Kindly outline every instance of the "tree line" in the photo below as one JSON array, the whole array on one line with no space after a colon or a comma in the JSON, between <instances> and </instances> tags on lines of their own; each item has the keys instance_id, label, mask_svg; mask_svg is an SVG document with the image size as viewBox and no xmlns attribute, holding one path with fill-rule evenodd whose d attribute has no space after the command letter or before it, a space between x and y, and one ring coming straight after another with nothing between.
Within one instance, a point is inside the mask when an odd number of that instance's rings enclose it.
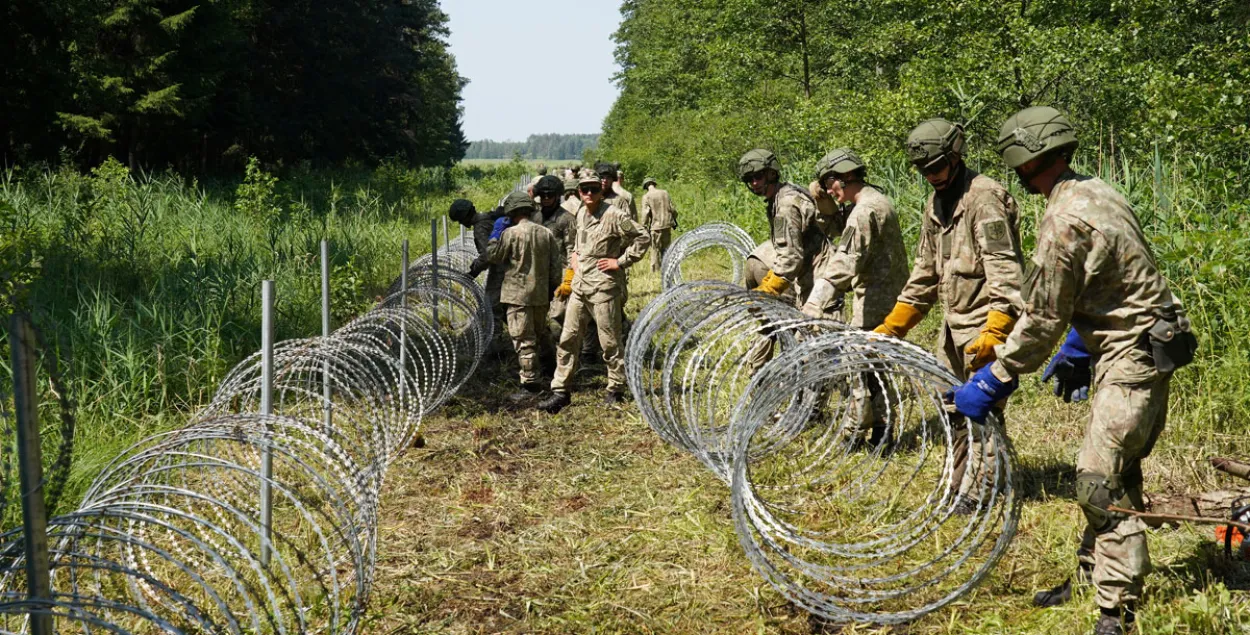
<instances>
[{"instance_id":1,"label":"tree line","mask_svg":"<svg viewBox=\"0 0 1250 635\"><path fill-rule=\"evenodd\" d=\"M466 80L459 76L446 42L448 19L435 0L13 0L0 9L0 148L4 164L67 159L91 166L112 155L133 167L172 167L188 171L238 170L248 155L267 161L327 165L395 158L417 165L449 165L460 159L467 145L461 130L460 92Z\"/></svg>"},{"instance_id":2,"label":"tree line","mask_svg":"<svg viewBox=\"0 0 1250 635\"><path fill-rule=\"evenodd\" d=\"M580 160L587 149L595 149L598 144L599 134L532 134L524 142L484 140L471 142L464 158L469 159L510 159L518 155L524 159Z\"/></svg>"},{"instance_id":3,"label":"tree line","mask_svg":"<svg viewBox=\"0 0 1250 635\"><path fill-rule=\"evenodd\" d=\"M622 94L605 122L602 149L635 172L724 180L742 150L758 145L775 150L785 161L810 163L837 144L855 147L870 159L896 155L910 128L935 115L966 123L973 148L990 153L1001 123L1012 111L1028 105L1051 104L1072 115L1084 144L1111 155L1138 151L1197 157L1212 171L1228 175L1250 157L1250 5L1242 0L941 0L920 3L903 0L852 0L836 7L816 0L623 0L623 21L615 36Z\"/></svg>"}]
</instances>

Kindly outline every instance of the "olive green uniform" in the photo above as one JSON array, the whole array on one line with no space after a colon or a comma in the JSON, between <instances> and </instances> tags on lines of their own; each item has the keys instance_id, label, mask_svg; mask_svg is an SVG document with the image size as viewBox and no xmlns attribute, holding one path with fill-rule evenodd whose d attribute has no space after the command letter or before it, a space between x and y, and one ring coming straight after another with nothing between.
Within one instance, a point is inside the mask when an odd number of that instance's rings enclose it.
<instances>
[{"instance_id":1,"label":"olive green uniform","mask_svg":"<svg viewBox=\"0 0 1250 635\"><path fill-rule=\"evenodd\" d=\"M560 252L555 237L549 229L528 220L522 220L516 225L505 230L499 238L490 242L488 248L488 258L491 263L505 267L500 301L506 307L508 332L514 344L520 367L520 380L522 384L535 384L538 380L538 352L546 346L549 333L546 322L552 290L560 284L563 269L560 265Z\"/></svg>"},{"instance_id":2,"label":"olive green uniform","mask_svg":"<svg viewBox=\"0 0 1250 635\"><path fill-rule=\"evenodd\" d=\"M571 214L562 205L551 210L544 210L542 225L551 231L556 241L556 247L559 254L559 260L561 275L568 266L573 252L576 234L574 224L576 207ZM562 321L565 313L567 302L565 298L552 297L548 317L557 321Z\"/></svg>"},{"instance_id":3,"label":"olive green uniform","mask_svg":"<svg viewBox=\"0 0 1250 635\"><path fill-rule=\"evenodd\" d=\"M576 215L576 240L574 250L577 264L557 352L557 368L551 387L553 391L567 391L568 380L576 372L584 336L589 320L593 317L597 327L598 337L607 369L609 392L621 392L626 388L622 347L622 307L626 282L626 269L641 259L648 249L650 238L622 209L604 202L594 215L583 203ZM600 271L596 266L597 260L618 259L620 269L612 272Z\"/></svg>"},{"instance_id":4,"label":"olive green uniform","mask_svg":"<svg viewBox=\"0 0 1250 635\"><path fill-rule=\"evenodd\" d=\"M653 271L659 271L664 256L670 244L675 215L675 208L668 192L657 187L652 187L643 195L642 210L640 224L650 232L651 243L650 254L650 260Z\"/></svg>"},{"instance_id":5,"label":"olive green uniform","mask_svg":"<svg viewBox=\"0 0 1250 635\"><path fill-rule=\"evenodd\" d=\"M1149 564L1144 523L1137 517L1120 518L1101 528L1108 504L1143 509L1141 461L1149 455L1165 424L1171 372L1159 372L1148 346L1148 331L1176 306L1143 232L1127 201L1104 181L1068 172L1053 186L1039 229L1032 269L1022 290L1025 310L1006 341L996 349L998 360L990 370L1003 379L1034 371L1044 363L1070 321L1096 362L1091 413L1077 461L1078 497L1089 518L1080 554L1083 561L1092 563L1098 605L1111 610L1138 599Z\"/></svg>"}]
</instances>

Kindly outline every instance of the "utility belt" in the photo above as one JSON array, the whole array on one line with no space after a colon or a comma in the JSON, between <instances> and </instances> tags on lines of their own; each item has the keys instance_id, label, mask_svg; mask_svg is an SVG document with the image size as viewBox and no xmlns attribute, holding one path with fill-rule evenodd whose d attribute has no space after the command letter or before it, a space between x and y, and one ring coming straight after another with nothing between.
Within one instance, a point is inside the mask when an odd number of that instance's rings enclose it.
<instances>
[{"instance_id":1,"label":"utility belt","mask_svg":"<svg viewBox=\"0 0 1250 635\"><path fill-rule=\"evenodd\" d=\"M1152 325L1140 338L1138 346L1151 355L1157 370L1162 373L1170 373L1193 362L1198 345L1196 337L1192 332L1190 323L1187 317L1176 310L1174 306L1168 305Z\"/></svg>"}]
</instances>

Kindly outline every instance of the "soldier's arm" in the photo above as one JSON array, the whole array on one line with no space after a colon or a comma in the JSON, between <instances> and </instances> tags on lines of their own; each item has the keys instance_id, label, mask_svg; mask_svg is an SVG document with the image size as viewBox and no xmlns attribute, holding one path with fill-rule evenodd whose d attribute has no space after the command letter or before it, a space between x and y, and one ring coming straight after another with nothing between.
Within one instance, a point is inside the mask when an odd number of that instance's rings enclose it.
<instances>
[{"instance_id":1,"label":"soldier's arm","mask_svg":"<svg viewBox=\"0 0 1250 635\"><path fill-rule=\"evenodd\" d=\"M497 265L508 261L510 257L512 240L510 240L511 235L506 232L499 239L489 242L486 253L487 262L492 265Z\"/></svg>"},{"instance_id":2,"label":"soldier's arm","mask_svg":"<svg viewBox=\"0 0 1250 635\"><path fill-rule=\"evenodd\" d=\"M838 243L821 277L829 281L838 292L845 293L852 289L856 277L862 273L869 251L872 247L872 210L864 208L857 208L850 217Z\"/></svg>"},{"instance_id":3,"label":"soldier's arm","mask_svg":"<svg viewBox=\"0 0 1250 635\"><path fill-rule=\"evenodd\" d=\"M910 305L925 314L937 302L939 278L936 266L936 254L935 235L937 228L933 225L926 209L925 218L922 226L920 242L917 248L910 277L900 294L898 302Z\"/></svg>"},{"instance_id":4,"label":"soldier's arm","mask_svg":"<svg viewBox=\"0 0 1250 635\"><path fill-rule=\"evenodd\" d=\"M639 221L643 227L648 228L652 225L650 223L652 212L652 198L649 194L643 196L642 213Z\"/></svg>"},{"instance_id":5,"label":"soldier's arm","mask_svg":"<svg viewBox=\"0 0 1250 635\"><path fill-rule=\"evenodd\" d=\"M473 228L474 242L478 252L478 256L472 264L471 271L483 271L490 265L487 254L489 242L489 237L493 229L493 224L494 220L489 219L475 222Z\"/></svg>"},{"instance_id":6,"label":"soldier's arm","mask_svg":"<svg viewBox=\"0 0 1250 635\"><path fill-rule=\"evenodd\" d=\"M1013 219L1018 218L1015 202L1009 197L1003 200L986 193L985 199L978 204L972 229L980 252L990 301L989 308L1014 318L1020 315L1023 308L1020 287L1023 277L1018 231Z\"/></svg>"},{"instance_id":7,"label":"soldier's arm","mask_svg":"<svg viewBox=\"0 0 1250 635\"><path fill-rule=\"evenodd\" d=\"M631 219L622 214L618 223L623 241L628 243L628 246L618 260L620 267L627 268L642 258L650 246L650 239L649 232L643 231L640 226Z\"/></svg>"},{"instance_id":8,"label":"soldier's arm","mask_svg":"<svg viewBox=\"0 0 1250 635\"><path fill-rule=\"evenodd\" d=\"M1039 229L1037 249L1033 258L1033 265L1023 285L1024 308L1022 314L1005 343L998 348L998 360L992 370L1000 377L1006 376L1003 371L1013 377L1035 371L1046 361L1070 322L1077 297L1084 279L1084 263L1089 252L1090 236L1086 228L1047 216Z\"/></svg>"},{"instance_id":9,"label":"soldier's arm","mask_svg":"<svg viewBox=\"0 0 1250 635\"><path fill-rule=\"evenodd\" d=\"M773 239L775 254L772 272L792 284L801 273L804 260L803 239L804 220L800 202L793 197L778 205L774 216Z\"/></svg>"},{"instance_id":10,"label":"soldier's arm","mask_svg":"<svg viewBox=\"0 0 1250 635\"><path fill-rule=\"evenodd\" d=\"M548 293L552 292L562 283L564 270L563 262L564 254L560 252L553 237L549 247L549 282Z\"/></svg>"}]
</instances>

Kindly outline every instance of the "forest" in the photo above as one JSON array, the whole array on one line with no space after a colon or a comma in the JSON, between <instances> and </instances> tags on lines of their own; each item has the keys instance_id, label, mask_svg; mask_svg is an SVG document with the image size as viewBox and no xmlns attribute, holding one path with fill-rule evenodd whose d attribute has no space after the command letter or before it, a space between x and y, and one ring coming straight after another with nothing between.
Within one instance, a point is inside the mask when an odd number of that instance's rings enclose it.
<instances>
[{"instance_id":1,"label":"forest","mask_svg":"<svg viewBox=\"0 0 1250 635\"><path fill-rule=\"evenodd\" d=\"M465 159L511 159L515 156L526 159L569 160L580 160L586 151L596 149L599 134L541 134L529 136L525 142L482 140L471 142L465 154Z\"/></svg>"}]
</instances>

